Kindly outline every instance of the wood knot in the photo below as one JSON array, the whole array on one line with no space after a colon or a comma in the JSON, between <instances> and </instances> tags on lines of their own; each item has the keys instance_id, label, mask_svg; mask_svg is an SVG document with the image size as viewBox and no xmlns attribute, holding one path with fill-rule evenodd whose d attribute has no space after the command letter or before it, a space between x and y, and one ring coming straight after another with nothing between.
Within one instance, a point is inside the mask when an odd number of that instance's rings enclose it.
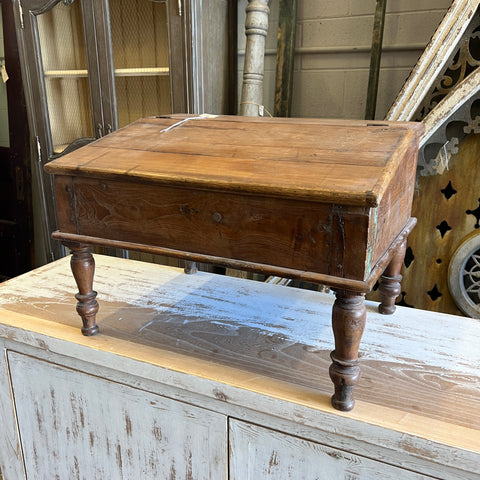
<instances>
[{"instance_id":1,"label":"wood knot","mask_svg":"<svg viewBox=\"0 0 480 480\"><path fill-rule=\"evenodd\" d=\"M212 221L216 223L220 223L222 219L222 215L218 212L214 212L212 216Z\"/></svg>"}]
</instances>

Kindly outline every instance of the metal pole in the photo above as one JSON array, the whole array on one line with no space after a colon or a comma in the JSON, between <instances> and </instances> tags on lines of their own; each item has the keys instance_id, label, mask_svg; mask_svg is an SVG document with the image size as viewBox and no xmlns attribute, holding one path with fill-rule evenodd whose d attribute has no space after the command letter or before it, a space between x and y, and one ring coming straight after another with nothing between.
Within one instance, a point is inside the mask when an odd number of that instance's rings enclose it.
<instances>
[{"instance_id":1,"label":"metal pole","mask_svg":"<svg viewBox=\"0 0 480 480\"><path fill-rule=\"evenodd\" d=\"M374 21L374 25L372 37L372 42L371 57L367 95L365 115L365 119L374 119L375 115L377 98L380 67L382 48L385 17L386 6L387 0L377 0Z\"/></svg>"},{"instance_id":2,"label":"metal pole","mask_svg":"<svg viewBox=\"0 0 480 480\"><path fill-rule=\"evenodd\" d=\"M297 0L280 0L279 9L279 19L277 39L276 85L275 90L274 116L285 117L290 117L291 111L293 88L294 59L295 47L296 20Z\"/></svg>"}]
</instances>

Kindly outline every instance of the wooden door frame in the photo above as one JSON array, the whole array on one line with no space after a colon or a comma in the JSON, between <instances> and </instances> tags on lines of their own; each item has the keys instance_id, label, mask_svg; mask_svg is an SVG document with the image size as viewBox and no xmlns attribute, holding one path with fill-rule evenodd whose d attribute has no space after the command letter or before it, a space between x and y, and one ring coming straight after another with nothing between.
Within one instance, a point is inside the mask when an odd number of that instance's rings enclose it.
<instances>
[{"instance_id":1,"label":"wooden door frame","mask_svg":"<svg viewBox=\"0 0 480 480\"><path fill-rule=\"evenodd\" d=\"M13 252L3 252L3 255L12 255L12 270L8 276L18 275L30 271L34 263L33 231L32 194L31 186L32 182L30 160L30 150L28 120L23 86L19 53L14 20L13 3L8 0L0 0L0 5L2 12L5 53L5 63L8 69L9 81L7 81L7 96L9 131L9 168L12 181L9 196L11 200L10 208L12 243L15 247ZM0 275L5 276L3 271L0 271Z\"/></svg>"}]
</instances>

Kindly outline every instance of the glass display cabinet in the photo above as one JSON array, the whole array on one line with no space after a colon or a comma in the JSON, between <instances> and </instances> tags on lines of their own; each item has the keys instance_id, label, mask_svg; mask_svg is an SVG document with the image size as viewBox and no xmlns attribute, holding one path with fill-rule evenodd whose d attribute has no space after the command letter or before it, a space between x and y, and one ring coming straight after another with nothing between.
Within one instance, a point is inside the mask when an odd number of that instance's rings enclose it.
<instances>
[{"instance_id":1,"label":"glass display cabinet","mask_svg":"<svg viewBox=\"0 0 480 480\"><path fill-rule=\"evenodd\" d=\"M43 173L43 165L53 159L105 135L142 117L180 112L226 114L235 112L235 26L236 2L228 0L171 0L14 0L16 27L20 50L34 154L33 162L42 214L42 234L47 262L62 255L61 248L50 240L50 233L57 228L51 179Z\"/></svg>"}]
</instances>

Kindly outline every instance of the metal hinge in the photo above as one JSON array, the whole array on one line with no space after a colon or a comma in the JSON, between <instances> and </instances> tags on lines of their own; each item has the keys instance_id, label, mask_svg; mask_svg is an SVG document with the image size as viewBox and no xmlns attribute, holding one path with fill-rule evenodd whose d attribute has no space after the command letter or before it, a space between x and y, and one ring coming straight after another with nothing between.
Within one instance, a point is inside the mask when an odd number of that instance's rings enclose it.
<instances>
[{"instance_id":1,"label":"metal hinge","mask_svg":"<svg viewBox=\"0 0 480 480\"><path fill-rule=\"evenodd\" d=\"M182 0L178 0L178 15L181 16L183 15Z\"/></svg>"},{"instance_id":2,"label":"metal hinge","mask_svg":"<svg viewBox=\"0 0 480 480\"><path fill-rule=\"evenodd\" d=\"M20 22L21 29L24 29L24 22L23 9L20 0L18 2L18 6Z\"/></svg>"}]
</instances>

